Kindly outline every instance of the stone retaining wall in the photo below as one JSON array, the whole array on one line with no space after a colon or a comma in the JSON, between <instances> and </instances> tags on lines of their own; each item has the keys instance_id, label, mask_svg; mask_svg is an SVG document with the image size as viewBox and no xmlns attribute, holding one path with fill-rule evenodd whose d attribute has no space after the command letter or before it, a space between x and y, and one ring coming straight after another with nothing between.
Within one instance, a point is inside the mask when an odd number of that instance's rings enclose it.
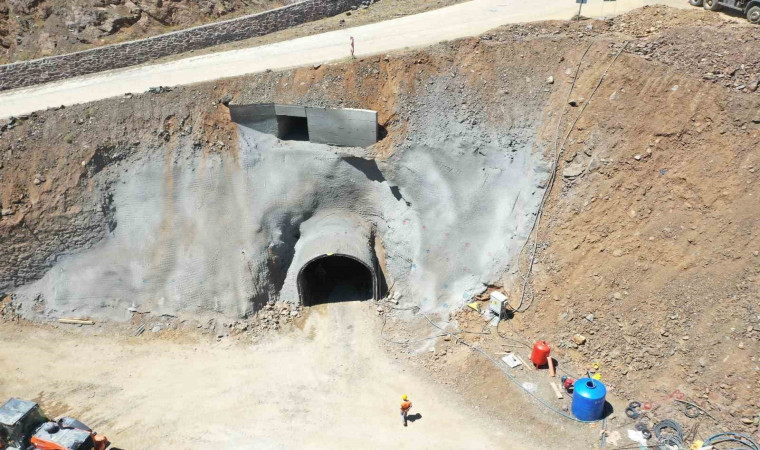
<instances>
[{"instance_id":1,"label":"stone retaining wall","mask_svg":"<svg viewBox=\"0 0 760 450\"><path fill-rule=\"evenodd\" d=\"M0 91L17 88L140 64L155 59L225 43L263 35L312 21L336 15L362 4L364 0L307 0L283 7L257 14L183 30L150 38L97 48L80 52L0 66Z\"/></svg>"}]
</instances>

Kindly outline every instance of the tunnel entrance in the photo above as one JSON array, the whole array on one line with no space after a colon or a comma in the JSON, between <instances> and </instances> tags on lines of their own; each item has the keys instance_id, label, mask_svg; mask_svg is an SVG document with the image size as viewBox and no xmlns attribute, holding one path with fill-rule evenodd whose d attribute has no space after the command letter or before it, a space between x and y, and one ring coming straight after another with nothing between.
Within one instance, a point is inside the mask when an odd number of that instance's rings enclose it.
<instances>
[{"instance_id":1,"label":"tunnel entrance","mask_svg":"<svg viewBox=\"0 0 760 450\"><path fill-rule=\"evenodd\" d=\"M305 265L301 270L298 277L298 290L304 306L312 306L317 304L359 300L368 300L373 298L374 286L374 278L369 267L355 258L344 255L325 255L314 259Z\"/></svg>"},{"instance_id":2,"label":"tunnel entrance","mask_svg":"<svg viewBox=\"0 0 760 450\"><path fill-rule=\"evenodd\" d=\"M309 137L308 122L306 117L291 116L283 115L277 115L278 137L283 140L309 141Z\"/></svg>"}]
</instances>

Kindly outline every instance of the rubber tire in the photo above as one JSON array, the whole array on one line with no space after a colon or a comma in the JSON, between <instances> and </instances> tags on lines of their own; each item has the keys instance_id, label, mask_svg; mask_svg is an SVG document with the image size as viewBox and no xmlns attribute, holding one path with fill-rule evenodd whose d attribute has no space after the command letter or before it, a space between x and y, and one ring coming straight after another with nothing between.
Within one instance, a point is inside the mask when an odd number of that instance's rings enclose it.
<instances>
[{"instance_id":1,"label":"rubber tire","mask_svg":"<svg viewBox=\"0 0 760 450\"><path fill-rule=\"evenodd\" d=\"M760 7L759 5L755 5L750 7L747 11L747 16L746 14L747 20L751 23L756 24L760 24Z\"/></svg>"},{"instance_id":2,"label":"rubber tire","mask_svg":"<svg viewBox=\"0 0 760 450\"><path fill-rule=\"evenodd\" d=\"M689 3L690 5L699 7L703 6L703 0L689 0Z\"/></svg>"},{"instance_id":3,"label":"rubber tire","mask_svg":"<svg viewBox=\"0 0 760 450\"><path fill-rule=\"evenodd\" d=\"M720 3L718 3L718 0L703 0L703 5L704 9L711 11L716 11L720 9L721 7Z\"/></svg>"}]
</instances>

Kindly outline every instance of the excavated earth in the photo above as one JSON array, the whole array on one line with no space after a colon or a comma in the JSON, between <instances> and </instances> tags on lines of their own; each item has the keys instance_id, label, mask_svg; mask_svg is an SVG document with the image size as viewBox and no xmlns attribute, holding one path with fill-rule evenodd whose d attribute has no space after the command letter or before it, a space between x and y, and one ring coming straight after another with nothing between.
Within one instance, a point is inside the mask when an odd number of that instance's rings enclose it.
<instances>
[{"instance_id":1,"label":"excavated earth","mask_svg":"<svg viewBox=\"0 0 760 450\"><path fill-rule=\"evenodd\" d=\"M189 172L222 166L238 171L254 153L294 149L262 135L247 148L224 104L264 102L375 109L386 136L367 151L343 151L374 160L391 185L400 186L401 199L377 226L380 234L406 238L384 243L390 254L378 253L392 292L402 292L401 300L382 300L377 309L388 349L410 364L424 367L432 378L459 391L475 406L505 421L526 413L508 407L524 395L481 355L440 334L410 308L420 305L466 341L495 354L512 350L527 357L533 339L549 340L561 369L573 374L598 371L610 389L615 412L609 418L609 445L628 445L625 429L634 426L621 409L634 400L653 406L647 420L674 418L703 438L721 430L743 431L760 439L760 260L758 190L760 131L760 29L699 10L685 12L652 7L606 21L552 22L504 27L477 38L442 43L427 49L276 73L272 72L36 113L0 124L0 247L0 289L7 293L0 308L5 321L51 320L67 312L123 321L97 323L133 335L136 328L193 330L196 326L216 337L257 336L294 322L303 311L291 303L272 303L276 294L225 303L210 297L172 304L172 297L142 299L156 314L126 314L130 301L87 286L60 305L52 279L89 280L82 272L101 270L109 288L127 275L112 270L167 259L167 253L144 255L119 267L119 251L129 245L124 231L155 225L173 253L183 245L177 233L196 243L199 232L235 232L230 212L215 204L170 202L196 190ZM126 193L142 190L148 172L160 177L154 191L169 215L182 211L182 219L217 217L224 226L177 230L177 218L125 216L157 200L143 193L124 203ZM494 329L464 304L485 290L504 289L514 307L524 297L521 311ZM533 200L522 199L521 216L508 244L492 238L489 221L504 226L518 201L499 188L497 173L509 173ZM451 235L435 217L448 211L426 207L441 199L428 174L437 172L457 208L456 223L473 223ZM551 186L536 237L536 249L528 291L520 291L531 252L519 254L546 187ZM411 271L416 261L431 273L463 280L456 295L448 297L441 282L421 289ZM715 418L686 419L673 398L693 401ZM542 385L538 393L559 411L569 404L524 370L519 376ZM548 184L551 163L566 135L554 185ZM526 174L512 174L510 153L526 164ZM402 253L409 241L414 251L431 249L441 257ZM175 280L147 284L155 295ZM535 402L529 416L551 414ZM496 168L492 175L470 172L480 157L483 173ZM389 232L407 224L410 231Z\"/></svg>"}]
</instances>

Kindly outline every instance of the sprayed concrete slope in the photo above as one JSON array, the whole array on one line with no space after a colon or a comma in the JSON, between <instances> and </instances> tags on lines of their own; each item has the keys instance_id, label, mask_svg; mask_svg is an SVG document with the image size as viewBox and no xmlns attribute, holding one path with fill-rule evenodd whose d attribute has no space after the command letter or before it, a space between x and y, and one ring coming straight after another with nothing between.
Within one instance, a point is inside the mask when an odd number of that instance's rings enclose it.
<instances>
[{"instance_id":1,"label":"sprayed concrete slope","mask_svg":"<svg viewBox=\"0 0 760 450\"><path fill-rule=\"evenodd\" d=\"M245 315L273 298L297 303L296 272L299 268L291 264L301 234L315 217L333 214L350 216L370 229L386 257L382 268L387 282L425 308L453 308L499 279L523 242L542 193L539 185L547 173L533 144L535 131L529 126L500 130L434 117L419 117L417 144L407 143L383 164L361 158L363 149L342 149L306 142L280 141L273 137L240 126L240 157L200 156L187 149L177 151L172 161L155 154L124 164L112 193L117 228L93 249L61 259L41 280L19 290L21 298L44 300L46 315L101 315L128 320L130 305L157 313L214 311L230 315ZM36 302L25 302L28 309Z\"/></svg>"}]
</instances>

